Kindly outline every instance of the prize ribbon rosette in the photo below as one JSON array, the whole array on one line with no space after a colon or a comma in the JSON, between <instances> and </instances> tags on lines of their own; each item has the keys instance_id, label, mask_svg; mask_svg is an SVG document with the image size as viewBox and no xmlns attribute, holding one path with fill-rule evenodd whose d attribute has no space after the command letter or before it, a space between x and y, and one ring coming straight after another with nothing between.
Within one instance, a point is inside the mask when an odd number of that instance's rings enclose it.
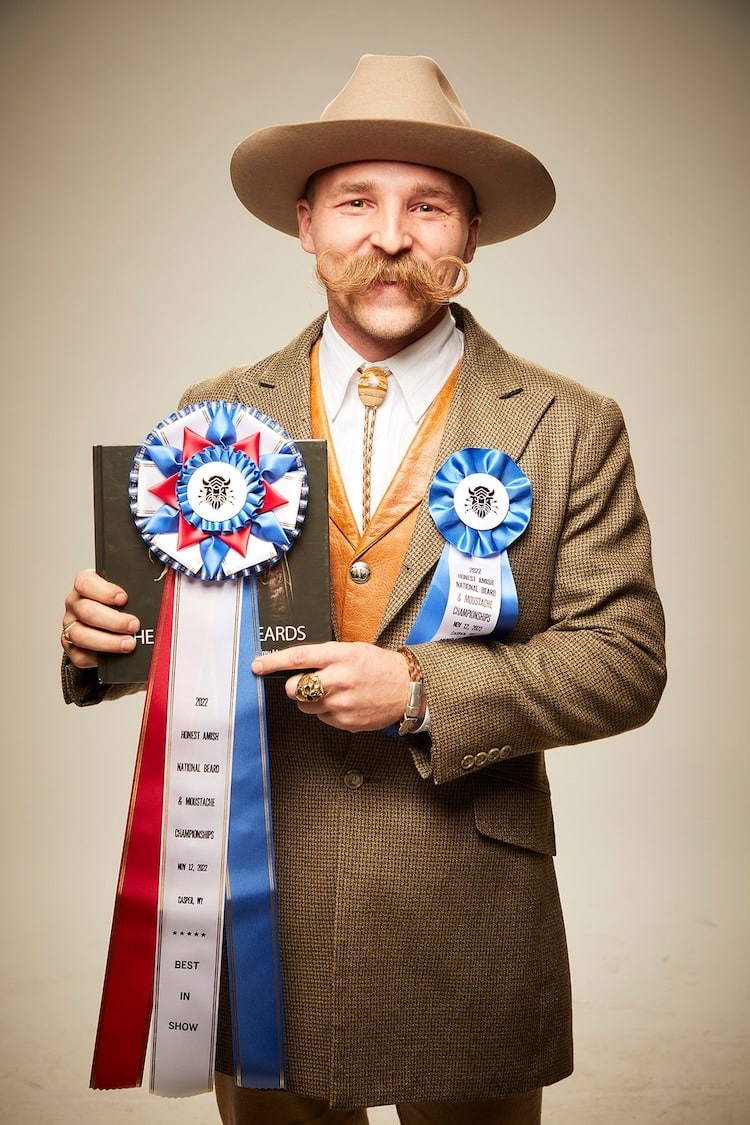
<instances>
[{"instance_id":1,"label":"prize ribbon rosette","mask_svg":"<svg viewBox=\"0 0 750 1125\"><path fill-rule=\"evenodd\" d=\"M136 454L130 478L130 505L139 534L166 566L116 900L91 1081L92 1089L140 1086L151 1032L150 1090L165 1096L188 1096L212 1089L223 936L226 944L236 1082L265 1089L284 1087L283 1021L264 691L249 665L260 648L256 575L276 562L299 536L307 503L307 478L301 454L277 422L241 403L211 401L172 414L150 432Z\"/></svg>"},{"instance_id":2,"label":"prize ribbon rosette","mask_svg":"<svg viewBox=\"0 0 750 1125\"><path fill-rule=\"evenodd\" d=\"M524 532L530 520L532 496L531 482L508 454L493 449L467 448L450 455L435 475L429 494L429 510L446 543L421 610L407 640L413 644L440 639L457 639L483 636L502 637L515 626L518 615L518 598L506 549Z\"/></svg>"}]
</instances>

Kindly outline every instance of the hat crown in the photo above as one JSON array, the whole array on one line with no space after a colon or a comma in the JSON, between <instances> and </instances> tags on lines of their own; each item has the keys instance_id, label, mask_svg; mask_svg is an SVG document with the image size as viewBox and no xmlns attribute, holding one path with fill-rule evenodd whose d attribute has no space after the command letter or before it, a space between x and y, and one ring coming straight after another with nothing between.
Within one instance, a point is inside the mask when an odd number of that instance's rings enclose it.
<instances>
[{"instance_id":1,"label":"hat crown","mask_svg":"<svg viewBox=\"0 0 750 1125\"><path fill-rule=\"evenodd\" d=\"M407 120L440 125L470 127L470 121L453 87L434 59L423 56L393 56L367 54L361 58L353 74L342 90L326 107L321 116L320 121L376 119L403 121Z\"/></svg>"}]
</instances>

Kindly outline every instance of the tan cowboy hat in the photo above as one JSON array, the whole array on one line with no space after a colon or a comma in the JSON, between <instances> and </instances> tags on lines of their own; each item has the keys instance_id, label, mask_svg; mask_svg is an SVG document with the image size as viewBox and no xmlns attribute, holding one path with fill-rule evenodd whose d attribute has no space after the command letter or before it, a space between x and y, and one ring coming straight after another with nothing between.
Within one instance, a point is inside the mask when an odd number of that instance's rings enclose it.
<instances>
[{"instance_id":1,"label":"tan cowboy hat","mask_svg":"<svg viewBox=\"0 0 750 1125\"><path fill-rule=\"evenodd\" d=\"M437 63L428 57L365 55L340 93L329 103L318 121L267 127L247 137L235 150L231 163L232 184L241 202L263 222L287 234L297 235L296 201L303 196L309 176L325 167L361 161L384 160L412 163L438 168L461 176L472 185L482 217L478 242L485 244L499 242L532 229L546 218L555 203L555 189L549 174L535 156L509 140L473 129L456 93Z\"/></svg>"}]
</instances>

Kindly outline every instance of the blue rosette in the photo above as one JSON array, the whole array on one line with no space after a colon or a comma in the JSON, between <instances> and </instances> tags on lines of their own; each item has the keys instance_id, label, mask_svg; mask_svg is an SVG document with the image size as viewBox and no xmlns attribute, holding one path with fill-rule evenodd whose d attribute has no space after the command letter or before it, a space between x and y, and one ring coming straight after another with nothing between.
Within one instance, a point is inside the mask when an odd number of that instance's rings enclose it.
<instances>
[{"instance_id":1,"label":"blue rosette","mask_svg":"<svg viewBox=\"0 0 750 1125\"><path fill-rule=\"evenodd\" d=\"M428 496L430 513L446 544L421 610L406 643L421 643L435 639L460 639L483 636L502 637L516 625L518 614L518 598L506 549L526 530L531 516L532 496L531 483L515 461L506 453L495 449L468 447L451 455L435 474Z\"/></svg>"}]
</instances>

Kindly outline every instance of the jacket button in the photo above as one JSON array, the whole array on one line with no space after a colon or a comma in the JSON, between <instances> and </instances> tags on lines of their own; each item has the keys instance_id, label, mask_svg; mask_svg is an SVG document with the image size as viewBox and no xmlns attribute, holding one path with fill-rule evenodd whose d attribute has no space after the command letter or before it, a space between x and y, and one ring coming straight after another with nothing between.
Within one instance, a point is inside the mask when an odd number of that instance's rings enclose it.
<instances>
[{"instance_id":1,"label":"jacket button","mask_svg":"<svg viewBox=\"0 0 750 1125\"><path fill-rule=\"evenodd\" d=\"M364 784L364 778L362 774L357 771L347 771L344 776L344 782L347 787L354 790L358 789Z\"/></svg>"},{"instance_id":2,"label":"jacket button","mask_svg":"<svg viewBox=\"0 0 750 1125\"><path fill-rule=\"evenodd\" d=\"M475 765L480 766L484 765L487 761L489 756L487 752L483 751L479 751L475 757Z\"/></svg>"},{"instance_id":3,"label":"jacket button","mask_svg":"<svg viewBox=\"0 0 750 1125\"><path fill-rule=\"evenodd\" d=\"M512 749L510 745L504 745L500 750L499 754L500 758L505 758L509 757L512 753Z\"/></svg>"},{"instance_id":4,"label":"jacket button","mask_svg":"<svg viewBox=\"0 0 750 1125\"><path fill-rule=\"evenodd\" d=\"M352 580L358 584L364 584L369 581L371 574L371 570L368 564L360 560L358 560L352 563L349 573Z\"/></svg>"},{"instance_id":5,"label":"jacket button","mask_svg":"<svg viewBox=\"0 0 750 1125\"><path fill-rule=\"evenodd\" d=\"M497 761L501 756L501 751L499 747L494 747L489 750L487 755L490 762Z\"/></svg>"},{"instance_id":6,"label":"jacket button","mask_svg":"<svg viewBox=\"0 0 750 1125\"><path fill-rule=\"evenodd\" d=\"M475 762L475 758L473 754L468 754L463 757L461 761L461 765L462 769L466 770L470 769L474 766Z\"/></svg>"}]
</instances>

